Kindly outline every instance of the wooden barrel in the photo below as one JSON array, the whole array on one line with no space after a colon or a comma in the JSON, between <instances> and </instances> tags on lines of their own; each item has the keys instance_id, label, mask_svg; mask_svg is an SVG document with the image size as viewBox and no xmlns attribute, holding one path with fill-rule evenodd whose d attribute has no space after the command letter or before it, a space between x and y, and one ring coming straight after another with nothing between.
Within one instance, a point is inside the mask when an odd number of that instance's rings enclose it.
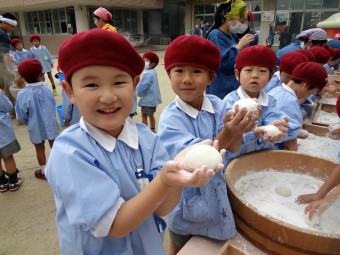
<instances>
[{"instance_id":1,"label":"wooden barrel","mask_svg":"<svg viewBox=\"0 0 340 255\"><path fill-rule=\"evenodd\" d=\"M262 171L269 168L279 171L284 171L288 169L301 174L308 174L315 177L326 179L337 165L336 162L296 152L284 151L267 151L244 155L232 161L228 166L226 172L226 178L228 186L228 196L232 207L237 228L239 232L253 244L262 250L271 254L285 254L293 255L302 254L340 254L340 235L334 235L301 228L292 225L261 213L244 199L235 188L235 184L239 178L245 175L250 171Z\"/></svg>"}]
</instances>

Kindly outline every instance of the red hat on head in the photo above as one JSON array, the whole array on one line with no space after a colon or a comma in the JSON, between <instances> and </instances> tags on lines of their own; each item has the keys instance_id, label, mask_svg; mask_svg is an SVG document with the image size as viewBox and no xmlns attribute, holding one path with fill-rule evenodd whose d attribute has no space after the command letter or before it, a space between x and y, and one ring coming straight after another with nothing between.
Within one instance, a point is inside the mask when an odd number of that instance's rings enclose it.
<instances>
[{"instance_id":1,"label":"red hat on head","mask_svg":"<svg viewBox=\"0 0 340 255\"><path fill-rule=\"evenodd\" d=\"M340 117L340 96L339 96L336 103L336 110L339 117Z\"/></svg>"},{"instance_id":2,"label":"red hat on head","mask_svg":"<svg viewBox=\"0 0 340 255\"><path fill-rule=\"evenodd\" d=\"M322 46L327 50L328 50L329 54L330 52L330 57L333 58L335 54L335 50L337 50L333 48L326 44Z\"/></svg>"},{"instance_id":3,"label":"red hat on head","mask_svg":"<svg viewBox=\"0 0 340 255\"><path fill-rule=\"evenodd\" d=\"M93 14L98 17L99 17L104 20L107 21L113 20L112 19L112 14L106 9L102 7L100 7L94 11Z\"/></svg>"},{"instance_id":4,"label":"red hat on head","mask_svg":"<svg viewBox=\"0 0 340 255\"><path fill-rule=\"evenodd\" d=\"M279 70L289 74L290 75L291 75L294 69L298 64L309 61L306 55L303 54L296 51L292 52L289 52L283 55L280 61L280 66Z\"/></svg>"},{"instance_id":5,"label":"red hat on head","mask_svg":"<svg viewBox=\"0 0 340 255\"><path fill-rule=\"evenodd\" d=\"M251 22L254 20L254 17L250 9L248 7L248 21Z\"/></svg>"},{"instance_id":6,"label":"red hat on head","mask_svg":"<svg viewBox=\"0 0 340 255\"><path fill-rule=\"evenodd\" d=\"M315 62L315 57L314 53L313 53L310 51L306 49L302 49L295 51L303 54L306 56L307 56L308 60L311 62Z\"/></svg>"},{"instance_id":7,"label":"red hat on head","mask_svg":"<svg viewBox=\"0 0 340 255\"><path fill-rule=\"evenodd\" d=\"M239 69L246 66L258 66L265 67L271 70L272 72L275 67L276 63L276 55L273 50L265 46L259 45L253 45L255 46L251 46L244 49L239 52L236 58L235 65L235 69Z\"/></svg>"},{"instance_id":8,"label":"red hat on head","mask_svg":"<svg viewBox=\"0 0 340 255\"><path fill-rule=\"evenodd\" d=\"M31 35L29 39L30 41L31 42L36 39L40 41L39 42L41 41L41 37L39 35L35 34Z\"/></svg>"},{"instance_id":9,"label":"red hat on head","mask_svg":"<svg viewBox=\"0 0 340 255\"><path fill-rule=\"evenodd\" d=\"M333 58L335 59L340 58L340 49L335 49L335 53Z\"/></svg>"},{"instance_id":10,"label":"red hat on head","mask_svg":"<svg viewBox=\"0 0 340 255\"><path fill-rule=\"evenodd\" d=\"M214 73L220 64L220 51L213 43L206 39L196 35L183 35L178 37L173 41L170 44L166 49L164 57L164 62L166 71L168 71L175 66L193 66L207 70ZM201 53L203 54L198 54L198 52Z\"/></svg>"},{"instance_id":11,"label":"red hat on head","mask_svg":"<svg viewBox=\"0 0 340 255\"><path fill-rule=\"evenodd\" d=\"M15 38L16 39L12 39L11 42L12 47L15 47L17 45L15 44L21 43L23 42L19 39Z\"/></svg>"},{"instance_id":12,"label":"red hat on head","mask_svg":"<svg viewBox=\"0 0 340 255\"><path fill-rule=\"evenodd\" d=\"M306 63L301 63L296 66L292 73L292 79L301 80L299 81L305 82L309 85L311 85L317 88L321 91L325 86L327 83L327 78L328 76L326 71L323 66L317 63L313 62L304 62Z\"/></svg>"},{"instance_id":13,"label":"red hat on head","mask_svg":"<svg viewBox=\"0 0 340 255\"><path fill-rule=\"evenodd\" d=\"M159 62L159 58L156 53L152 52L146 52L143 54L143 58L146 58L150 60L150 62L152 62L156 64L156 66L157 66Z\"/></svg>"},{"instance_id":14,"label":"red hat on head","mask_svg":"<svg viewBox=\"0 0 340 255\"><path fill-rule=\"evenodd\" d=\"M62 44L59 51L58 63L65 76L66 80L69 80L74 72L83 67L96 65L111 66L118 68L128 73L133 77L137 76L143 71L145 64L144 60L136 51L129 41L128 41L120 34L97 28L78 33L73 35ZM103 42L111 47L103 48Z\"/></svg>"},{"instance_id":15,"label":"red hat on head","mask_svg":"<svg viewBox=\"0 0 340 255\"><path fill-rule=\"evenodd\" d=\"M18 71L21 77L27 81L35 80L42 72L42 67L41 63L37 60L35 59L29 58L24 60L19 64L18 69Z\"/></svg>"},{"instance_id":16,"label":"red hat on head","mask_svg":"<svg viewBox=\"0 0 340 255\"><path fill-rule=\"evenodd\" d=\"M324 48L324 47L319 46L314 46L309 49L314 55L315 57L315 61L320 64L325 64L330 58L331 57L329 51Z\"/></svg>"}]
</instances>

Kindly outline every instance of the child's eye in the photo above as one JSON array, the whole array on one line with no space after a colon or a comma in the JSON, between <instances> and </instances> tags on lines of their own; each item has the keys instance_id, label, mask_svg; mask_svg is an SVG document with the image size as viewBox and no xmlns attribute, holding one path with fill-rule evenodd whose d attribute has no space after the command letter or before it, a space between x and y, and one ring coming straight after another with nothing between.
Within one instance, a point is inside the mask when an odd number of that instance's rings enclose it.
<instances>
[{"instance_id":1,"label":"child's eye","mask_svg":"<svg viewBox=\"0 0 340 255\"><path fill-rule=\"evenodd\" d=\"M260 72L265 73L269 72L268 71L267 69L261 69Z\"/></svg>"},{"instance_id":2,"label":"child's eye","mask_svg":"<svg viewBox=\"0 0 340 255\"><path fill-rule=\"evenodd\" d=\"M203 71L199 69L197 69L193 71L195 72L193 73L203 73Z\"/></svg>"},{"instance_id":3,"label":"child's eye","mask_svg":"<svg viewBox=\"0 0 340 255\"><path fill-rule=\"evenodd\" d=\"M181 69L175 69L174 71L178 73L182 73L184 71Z\"/></svg>"},{"instance_id":4,"label":"child's eye","mask_svg":"<svg viewBox=\"0 0 340 255\"><path fill-rule=\"evenodd\" d=\"M127 84L127 82L123 81L118 81L114 83L114 86L122 86Z\"/></svg>"},{"instance_id":5,"label":"child's eye","mask_svg":"<svg viewBox=\"0 0 340 255\"><path fill-rule=\"evenodd\" d=\"M97 84L91 83L89 84L87 84L83 87L88 87L93 88L99 86Z\"/></svg>"}]
</instances>

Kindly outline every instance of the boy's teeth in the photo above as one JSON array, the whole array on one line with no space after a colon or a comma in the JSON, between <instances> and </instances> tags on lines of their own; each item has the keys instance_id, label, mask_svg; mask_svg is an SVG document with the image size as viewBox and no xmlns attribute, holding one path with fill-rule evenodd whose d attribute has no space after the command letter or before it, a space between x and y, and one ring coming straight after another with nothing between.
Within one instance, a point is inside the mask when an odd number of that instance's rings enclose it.
<instances>
[{"instance_id":1,"label":"boy's teeth","mask_svg":"<svg viewBox=\"0 0 340 255\"><path fill-rule=\"evenodd\" d=\"M108 113L109 113L113 112L117 110L115 107L114 109L110 109L102 110L101 111Z\"/></svg>"}]
</instances>

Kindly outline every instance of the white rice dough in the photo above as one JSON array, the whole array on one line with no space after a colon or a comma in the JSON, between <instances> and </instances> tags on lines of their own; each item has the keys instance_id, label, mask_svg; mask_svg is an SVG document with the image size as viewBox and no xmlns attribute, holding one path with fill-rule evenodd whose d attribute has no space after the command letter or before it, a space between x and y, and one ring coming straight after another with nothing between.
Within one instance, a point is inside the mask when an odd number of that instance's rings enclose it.
<instances>
[{"instance_id":1,"label":"white rice dough","mask_svg":"<svg viewBox=\"0 0 340 255\"><path fill-rule=\"evenodd\" d=\"M305 221L307 225L313 228L317 228L320 224L320 219L317 212L314 213L311 219L309 217L309 212L305 214Z\"/></svg>"},{"instance_id":2,"label":"white rice dough","mask_svg":"<svg viewBox=\"0 0 340 255\"><path fill-rule=\"evenodd\" d=\"M258 114L258 104L255 100L250 98L245 98L247 99L241 99L235 102L233 108L235 111L235 106L238 105L240 111L243 108L247 108L249 110L254 112Z\"/></svg>"},{"instance_id":3,"label":"white rice dough","mask_svg":"<svg viewBox=\"0 0 340 255\"><path fill-rule=\"evenodd\" d=\"M292 194L291 188L290 190L288 187L284 186L279 186L275 188L275 192L280 195L284 197L290 197Z\"/></svg>"},{"instance_id":4,"label":"white rice dough","mask_svg":"<svg viewBox=\"0 0 340 255\"><path fill-rule=\"evenodd\" d=\"M265 132L264 136L267 137L273 137L279 135L281 133L279 129L275 126L273 125L269 125L264 127L265 128Z\"/></svg>"},{"instance_id":5,"label":"white rice dough","mask_svg":"<svg viewBox=\"0 0 340 255\"><path fill-rule=\"evenodd\" d=\"M209 169L214 169L219 165L217 164L222 163L223 160L222 157L218 151L213 147L209 145L204 144L200 144L195 146L190 150L186 153L185 158L184 156L185 163L190 169L187 170L194 170L201 167L202 165L206 165Z\"/></svg>"}]
</instances>

